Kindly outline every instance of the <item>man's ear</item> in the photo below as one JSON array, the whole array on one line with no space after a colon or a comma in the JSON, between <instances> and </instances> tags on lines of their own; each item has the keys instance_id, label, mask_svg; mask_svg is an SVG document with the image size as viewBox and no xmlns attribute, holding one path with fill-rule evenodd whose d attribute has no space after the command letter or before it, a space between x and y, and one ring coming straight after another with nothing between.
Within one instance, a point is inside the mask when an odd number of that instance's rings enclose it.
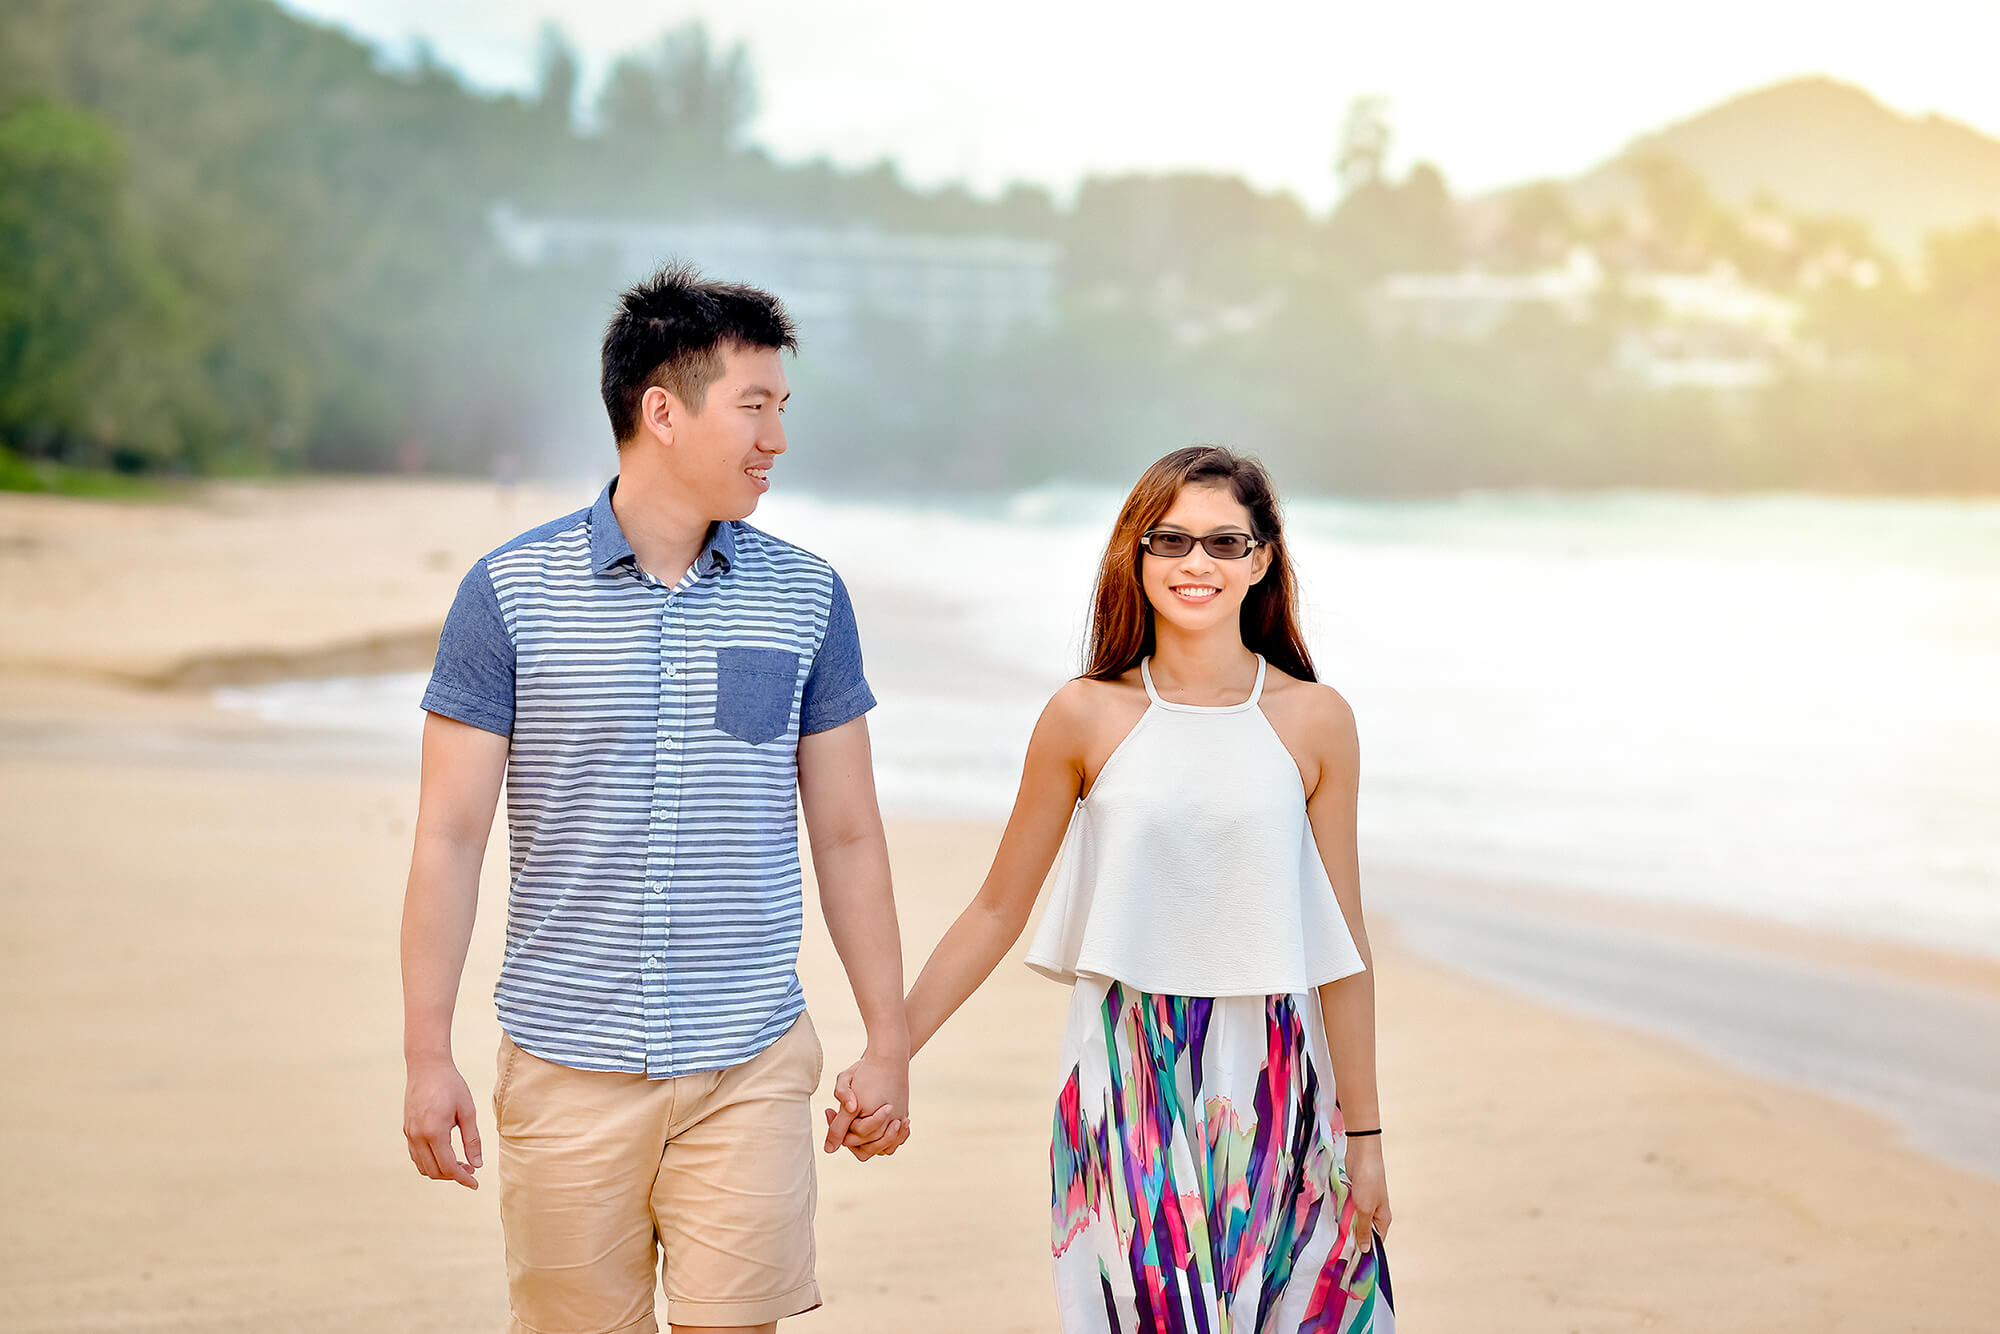
<instances>
[{"instance_id":1,"label":"man's ear","mask_svg":"<svg viewBox=\"0 0 2000 1334\"><path fill-rule=\"evenodd\" d=\"M667 445L672 443L674 428L685 413L684 407L664 388L653 386L646 389L642 397L639 414L641 430L651 434Z\"/></svg>"}]
</instances>

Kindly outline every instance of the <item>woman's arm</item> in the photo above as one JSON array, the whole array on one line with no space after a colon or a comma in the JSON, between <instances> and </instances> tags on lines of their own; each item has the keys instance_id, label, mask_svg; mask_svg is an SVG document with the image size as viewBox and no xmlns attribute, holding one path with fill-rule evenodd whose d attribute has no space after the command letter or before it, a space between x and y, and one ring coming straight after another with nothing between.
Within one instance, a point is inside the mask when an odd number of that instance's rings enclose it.
<instances>
[{"instance_id":1,"label":"woman's arm","mask_svg":"<svg viewBox=\"0 0 2000 1334\"><path fill-rule=\"evenodd\" d=\"M1061 842L1081 789L1084 771L1082 742L1089 716L1080 699L1092 684L1074 680L1057 693L1043 711L1031 737L1017 798L994 862L980 890L935 948L904 1003L910 1052L912 1058L990 973L1019 937ZM831 1154L844 1143L859 1159L892 1152L909 1136L907 1120L895 1134L887 1133L884 1112L863 1117L851 1089L853 1066L834 1082L840 1110L828 1109L824 1149Z\"/></svg>"},{"instance_id":2,"label":"woman's arm","mask_svg":"<svg viewBox=\"0 0 2000 1334\"><path fill-rule=\"evenodd\" d=\"M1335 691L1315 689L1311 733L1319 769L1318 781L1306 804L1315 841L1365 971L1325 984L1318 989L1336 1092L1345 1124L1356 1131L1381 1128L1376 1066L1374 966L1361 905L1357 845L1359 746L1352 710ZM1372 1245L1371 1232L1386 1234L1391 1220L1379 1136L1348 1140L1346 1165L1355 1212L1354 1231L1363 1250Z\"/></svg>"},{"instance_id":3,"label":"woman's arm","mask_svg":"<svg viewBox=\"0 0 2000 1334\"><path fill-rule=\"evenodd\" d=\"M918 1051L986 978L1019 938L1062 841L1080 793L1084 775L1082 739L1088 730L1084 694L1095 683L1074 681L1055 694L1038 721L1030 741L1017 798L993 863L979 891L936 946L905 1001L912 1054Z\"/></svg>"}]
</instances>

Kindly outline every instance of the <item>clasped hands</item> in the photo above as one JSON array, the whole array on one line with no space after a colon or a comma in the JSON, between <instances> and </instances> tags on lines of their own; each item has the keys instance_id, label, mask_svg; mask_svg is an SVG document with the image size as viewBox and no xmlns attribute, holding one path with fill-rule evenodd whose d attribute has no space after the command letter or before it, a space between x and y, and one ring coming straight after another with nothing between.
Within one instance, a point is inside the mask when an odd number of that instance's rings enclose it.
<instances>
[{"instance_id":1,"label":"clasped hands","mask_svg":"<svg viewBox=\"0 0 2000 1334\"><path fill-rule=\"evenodd\" d=\"M838 1075L833 1089L837 1105L824 1111L828 1126L823 1150L829 1154L844 1146L861 1162L878 1155L891 1155L909 1138L911 1127L908 1111L909 1063L907 1056L880 1056L865 1052L861 1058Z\"/></svg>"}]
</instances>

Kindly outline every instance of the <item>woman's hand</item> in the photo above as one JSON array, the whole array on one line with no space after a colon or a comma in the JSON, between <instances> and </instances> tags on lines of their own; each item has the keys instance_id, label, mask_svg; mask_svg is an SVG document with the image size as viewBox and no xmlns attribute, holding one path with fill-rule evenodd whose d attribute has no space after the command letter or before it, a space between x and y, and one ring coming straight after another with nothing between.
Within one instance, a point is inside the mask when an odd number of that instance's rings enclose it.
<instances>
[{"instance_id":1,"label":"woman's hand","mask_svg":"<svg viewBox=\"0 0 2000 1334\"><path fill-rule=\"evenodd\" d=\"M1362 1252L1370 1251L1375 1235L1386 1236L1391 1220L1380 1139L1378 1135L1347 1140L1345 1165L1349 1186L1349 1198L1354 1210L1353 1232Z\"/></svg>"},{"instance_id":2,"label":"woman's hand","mask_svg":"<svg viewBox=\"0 0 2000 1334\"><path fill-rule=\"evenodd\" d=\"M862 1058L839 1074L834 1085L837 1107L824 1110L829 1125L823 1150L831 1154L844 1145L862 1162L872 1157L892 1155L909 1137L912 1125L907 1111L909 1066L908 1058L885 1058L865 1053Z\"/></svg>"}]
</instances>

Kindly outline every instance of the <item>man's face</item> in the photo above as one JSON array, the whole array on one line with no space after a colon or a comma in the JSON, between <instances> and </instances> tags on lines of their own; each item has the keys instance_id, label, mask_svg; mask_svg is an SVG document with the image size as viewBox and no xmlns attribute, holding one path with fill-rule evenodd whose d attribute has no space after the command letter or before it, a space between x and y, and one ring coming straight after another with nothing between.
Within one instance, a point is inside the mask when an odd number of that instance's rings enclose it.
<instances>
[{"instance_id":1,"label":"man's face","mask_svg":"<svg viewBox=\"0 0 2000 1334\"><path fill-rule=\"evenodd\" d=\"M712 520L742 519L751 514L770 485L769 470L787 447L782 414L789 390L779 349L732 346L724 350L724 370L708 388L700 412L692 412L675 402L670 453L675 473Z\"/></svg>"}]
</instances>

